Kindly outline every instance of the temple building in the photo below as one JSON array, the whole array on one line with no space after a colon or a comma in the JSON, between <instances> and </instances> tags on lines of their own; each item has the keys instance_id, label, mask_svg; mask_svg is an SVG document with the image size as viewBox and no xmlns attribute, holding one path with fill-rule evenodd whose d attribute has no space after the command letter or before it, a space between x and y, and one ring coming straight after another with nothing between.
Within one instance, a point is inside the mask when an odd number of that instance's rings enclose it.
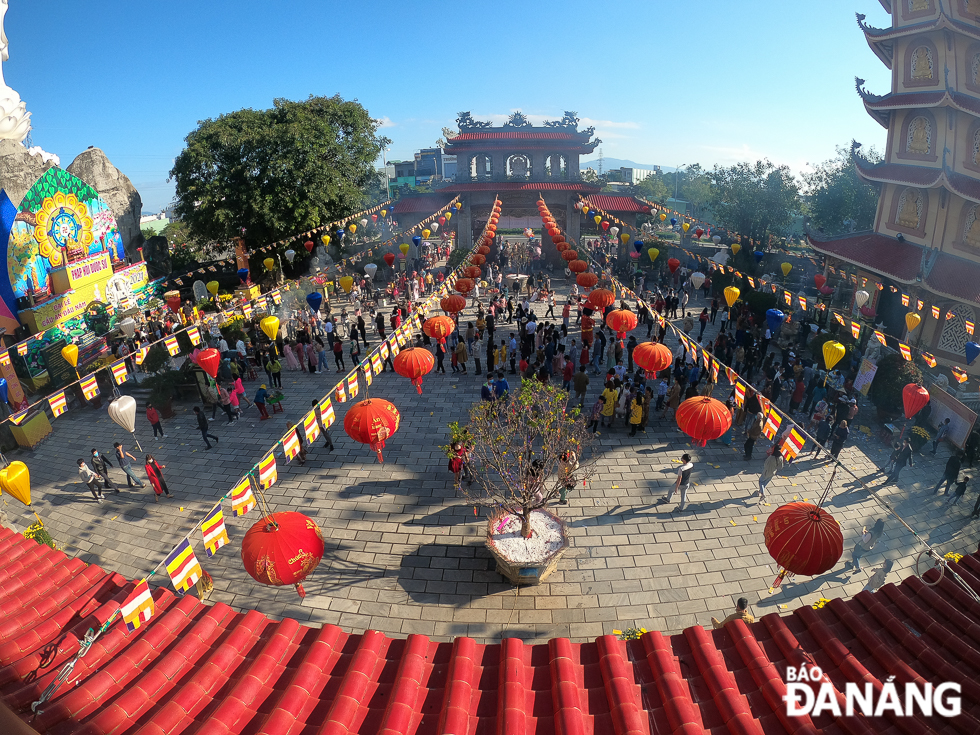
<instances>
[{"instance_id":1,"label":"temple building","mask_svg":"<svg viewBox=\"0 0 980 735\"><path fill-rule=\"evenodd\" d=\"M851 148L860 177L879 186L880 196L873 231L827 238L820 233L808 232L813 249L828 256L828 265L868 279L865 289L872 294L873 319L891 334L935 355L943 364L965 366L964 344L977 338L967 333L967 322L980 323L980 65L980 0L879 0L892 17L891 28L872 28L860 14L857 20L872 50L892 72L891 90L881 96L867 91L859 78L856 86L869 114L888 131L884 160L874 165L860 154L860 143ZM922 302L920 333L905 335L903 293L909 296L909 309ZM967 370L980 374L980 361ZM932 306L938 307L939 319L933 318Z\"/></svg>"}]
</instances>

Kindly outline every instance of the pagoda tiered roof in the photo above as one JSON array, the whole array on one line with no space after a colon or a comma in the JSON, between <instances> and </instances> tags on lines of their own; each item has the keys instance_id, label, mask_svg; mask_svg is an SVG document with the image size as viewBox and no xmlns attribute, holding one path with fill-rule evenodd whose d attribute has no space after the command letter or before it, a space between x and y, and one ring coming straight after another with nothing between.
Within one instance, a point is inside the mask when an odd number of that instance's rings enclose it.
<instances>
[{"instance_id":1,"label":"pagoda tiered roof","mask_svg":"<svg viewBox=\"0 0 980 735\"><path fill-rule=\"evenodd\" d=\"M976 116L980 116L980 97L950 89L894 93L888 93L884 95L876 95L863 88L864 80L856 77L856 88L863 101L868 113L884 127L888 127L890 115L893 110L949 107Z\"/></svg>"},{"instance_id":2,"label":"pagoda tiered roof","mask_svg":"<svg viewBox=\"0 0 980 735\"><path fill-rule=\"evenodd\" d=\"M858 25L864 33L870 47L889 69L891 69L894 55L894 41L922 33L940 30L950 30L980 40L980 28L956 19L948 15L941 6L938 16L921 22L903 26L881 29L870 26L864 22L865 16L861 13L856 14ZM885 8L891 13L890 7Z\"/></svg>"},{"instance_id":3,"label":"pagoda tiered roof","mask_svg":"<svg viewBox=\"0 0 980 735\"><path fill-rule=\"evenodd\" d=\"M887 163L871 164L859 156L853 156L858 173L864 179L878 183L887 183L925 188L943 187L973 202L980 203L980 180L958 173L947 167L935 168L904 164Z\"/></svg>"},{"instance_id":4,"label":"pagoda tiered roof","mask_svg":"<svg viewBox=\"0 0 980 735\"><path fill-rule=\"evenodd\" d=\"M574 112L566 112L562 120L545 122L540 126L533 126L526 116L518 111L511 114L504 126L494 127L490 122L475 120L469 112L461 112L457 118L459 134L448 140L445 147L446 153L465 155L471 152L484 151L501 148L527 150L545 150L563 153L590 153L602 142L597 138L593 139L594 127L578 130L579 121Z\"/></svg>"}]
</instances>

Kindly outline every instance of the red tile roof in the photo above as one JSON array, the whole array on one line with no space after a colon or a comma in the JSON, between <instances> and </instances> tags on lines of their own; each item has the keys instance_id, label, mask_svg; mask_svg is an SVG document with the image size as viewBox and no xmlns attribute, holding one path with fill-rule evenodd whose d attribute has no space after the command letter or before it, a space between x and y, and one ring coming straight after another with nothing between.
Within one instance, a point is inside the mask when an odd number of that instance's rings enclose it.
<instances>
[{"instance_id":1,"label":"red tile roof","mask_svg":"<svg viewBox=\"0 0 980 735\"><path fill-rule=\"evenodd\" d=\"M399 199L392 208L393 214L414 213L433 214L439 210L445 208L452 199L452 197L444 194L426 194L422 195L409 196Z\"/></svg>"},{"instance_id":2,"label":"red tile roof","mask_svg":"<svg viewBox=\"0 0 980 735\"><path fill-rule=\"evenodd\" d=\"M837 598L819 611L805 605L786 617L773 613L750 625L736 620L717 632L695 626L670 637L654 631L631 643L606 635L586 644L560 639L532 646L513 638L488 646L466 638L437 643L420 634L397 640L372 631L353 636L332 625L315 630L290 619L274 621L254 611L239 614L224 604L206 605L189 595L178 599L165 588L154 589L156 615L133 634L117 621L77 663L69 685L63 685L31 724L41 735L233 735L299 735L329 733L404 735L526 735L620 735L756 733L980 733L980 608L956 582L929 572L930 587L916 577L844 600ZM32 704L78 649L78 637L107 619L134 586L121 578L0 528L0 697L26 720ZM820 666L839 693L847 682L868 682L880 695L882 682L894 676L897 684L952 681L962 686L962 713L958 718L785 716L786 670L804 664ZM966 556L954 568L974 590L980 590L980 555Z\"/></svg>"},{"instance_id":3,"label":"red tile roof","mask_svg":"<svg viewBox=\"0 0 980 735\"><path fill-rule=\"evenodd\" d=\"M607 212L646 213L650 213L650 207L644 203L639 201L632 197L626 196L591 195L586 199L590 205Z\"/></svg>"},{"instance_id":4,"label":"red tile roof","mask_svg":"<svg viewBox=\"0 0 980 735\"><path fill-rule=\"evenodd\" d=\"M936 261L925 280L927 288L937 294L950 297L973 304L980 304L980 264L944 253L939 253L936 257Z\"/></svg>"},{"instance_id":5,"label":"red tile roof","mask_svg":"<svg viewBox=\"0 0 980 735\"><path fill-rule=\"evenodd\" d=\"M811 245L817 251L888 276L903 283L913 283L919 272L922 251L919 246L906 242L900 242L893 238L873 232L867 232L843 237L824 240L818 240L814 234L807 236Z\"/></svg>"},{"instance_id":6,"label":"red tile roof","mask_svg":"<svg viewBox=\"0 0 980 735\"><path fill-rule=\"evenodd\" d=\"M936 185L943 176L943 169L903 164L885 163L874 165L868 165L859 158L855 157L855 164L860 175L869 180L879 182L902 184L924 187L930 187Z\"/></svg>"},{"instance_id":7,"label":"red tile roof","mask_svg":"<svg viewBox=\"0 0 980 735\"><path fill-rule=\"evenodd\" d=\"M452 192L485 191L567 191L586 193L597 192L602 186L581 182L501 182L489 181L487 182L457 182L446 187L446 191Z\"/></svg>"}]
</instances>

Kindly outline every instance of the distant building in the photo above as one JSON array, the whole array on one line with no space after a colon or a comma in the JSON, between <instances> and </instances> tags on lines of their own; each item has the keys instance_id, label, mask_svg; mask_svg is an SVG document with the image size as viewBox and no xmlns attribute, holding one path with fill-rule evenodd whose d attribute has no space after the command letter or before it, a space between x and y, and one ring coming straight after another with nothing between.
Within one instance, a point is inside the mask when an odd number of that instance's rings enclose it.
<instances>
[{"instance_id":1,"label":"distant building","mask_svg":"<svg viewBox=\"0 0 980 735\"><path fill-rule=\"evenodd\" d=\"M655 175L660 170L659 166L652 169L643 169L627 167L621 167L619 170L620 175L618 179L633 186L648 178Z\"/></svg>"}]
</instances>

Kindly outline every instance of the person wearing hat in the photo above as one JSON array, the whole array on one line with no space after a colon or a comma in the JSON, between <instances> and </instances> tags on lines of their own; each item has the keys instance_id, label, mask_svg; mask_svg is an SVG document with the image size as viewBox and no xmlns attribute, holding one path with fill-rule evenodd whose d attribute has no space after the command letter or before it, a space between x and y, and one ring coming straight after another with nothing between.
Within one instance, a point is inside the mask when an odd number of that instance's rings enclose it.
<instances>
[{"instance_id":1,"label":"person wearing hat","mask_svg":"<svg viewBox=\"0 0 980 735\"><path fill-rule=\"evenodd\" d=\"M722 628L728 623L734 620L742 620L747 624L755 622L754 616L747 612L748 601L745 597L737 599L735 611L724 619L720 621L712 616L713 629L718 629Z\"/></svg>"},{"instance_id":2,"label":"person wearing hat","mask_svg":"<svg viewBox=\"0 0 980 735\"><path fill-rule=\"evenodd\" d=\"M260 413L262 421L270 419L266 409L266 401L268 397L268 393L266 384L261 384L254 397L254 402Z\"/></svg>"}]
</instances>

